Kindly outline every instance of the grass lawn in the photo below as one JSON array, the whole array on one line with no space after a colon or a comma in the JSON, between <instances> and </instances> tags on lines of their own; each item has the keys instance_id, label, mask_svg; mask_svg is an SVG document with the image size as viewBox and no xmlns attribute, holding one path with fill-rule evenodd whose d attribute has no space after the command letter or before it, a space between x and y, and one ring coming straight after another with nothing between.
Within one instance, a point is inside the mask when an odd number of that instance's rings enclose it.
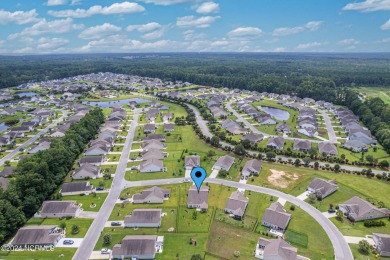
<instances>
[{"instance_id":1,"label":"grass lawn","mask_svg":"<svg viewBox=\"0 0 390 260\"><path fill-rule=\"evenodd\" d=\"M106 156L106 157L109 163L110 162L119 162L120 158L121 155L119 154L109 154L107 155Z\"/></svg>"},{"instance_id":2,"label":"grass lawn","mask_svg":"<svg viewBox=\"0 0 390 260\"><path fill-rule=\"evenodd\" d=\"M377 258L370 252L367 254L363 254L359 251L358 246L358 244L349 244L350 247L354 258L356 260L366 260L383 259L387 259L389 258L381 257Z\"/></svg>"},{"instance_id":3,"label":"grass lawn","mask_svg":"<svg viewBox=\"0 0 390 260\"><path fill-rule=\"evenodd\" d=\"M77 249L78 248L56 248L52 251L26 251L22 252L20 251L8 252L0 251L0 259L15 260L29 259L52 260L56 259L65 260L71 260Z\"/></svg>"},{"instance_id":4,"label":"grass lawn","mask_svg":"<svg viewBox=\"0 0 390 260\"><path fill-rule=\"evenodd\" d=\"M92 194L87 196L86 195L82 196L81 195L71 196L63 196L62 195L61 200L75 200L79 205L81 202L83 210L86 211L91 211L98 212L100 208L104 202L107 196L107 193L96 193L96 197ZM96 206L97 207L91 208L90 206L93 202Z\"/></svg>"},{"instance_id":5,"label":"grass lawn","mask_svg":"<svg viewBox=\"0 0 390 260\"><path fill-rule=\"evenodd\" d=\"M208 251L209 252L215 255L223 257L225 259L234 259L233 255L234 251L240 251L241 254L240 259L256 259L252 254L260 237L259 235L251 232L245 229L240 228L217 221L213 221L210 232L210 236L207 247Z\"/></svg>"},{"instance_id":6,"label":"grass lawn","mask_svg":"<svg viewBox=\"0 0 390 260\"><path fill-rule=\"evenodd\" d=\"M308 214L297 206L294 211L289 210L291 205L288 201L284 208L291 214L292 214L292 218L287 229L291 233L287 236L287 240L294 246L298 247L298 253L310 258L311 259L334 259L333 254L333 248L329 239L327 235L320 225Z\"/></svg>"},{"instance_id":7,"label":"grass lawn","mask_svg":"<svg viewBox=\"0 0 390 260\"><path fill-rule=\"evenodd\" d=\"M263 166L259 176L254 178L254 182L250 183L255 185L268 187L280 190L290 194L296 196L304 192L312 179L316 177L335 180L340 185L340 189L334 194L324 199L323 204L333 203L331 199L333 195L337 199L339 195L335 195L345 186L353 191L346 190L345 193L360 195L366 197L371 197L384 202L388 201L388 190L390 186L388 182L381 181L374 178L370 179L366 177L350 174L340 174L307 168L300 167L300 168L263 162L262 165ZM269 181L268 177L272 174L270 169L291 173L295 173L297 176L297 180L290 179L286 176L279 181L283 181L287 180L288 186L284 188L276 186Z\"/></svg>"},{"instance_id":8,"label":"grass lawn","mask_svg":"<svg viewBox=\"0 0 390 260\"><path fill-rule=\"evenodd\" d=\"M93 219L88 219L74 218L67 220L65 219L61 220L57 218L48 218L44 219L36 218L32 218L25 224L28 225L60 225L61 223L65 223L66 225L66 237L73 238L83 238L86 234L89 228L93 221ZM81 228L80 229L79 233L75 234L72 234L71 229L73 225L77 225Z\"/></svg>"},{"instance_id":9,"label":"grass lawn","mask_svg":"<svg viewBox=\"0 0 390 260\"><path fill-rule=\"evenodd\" d=\"M390 222L386 218L380 219L386 223L386 226L382 227L372 227L368 228L364 227L364 222L360 222L352 223L345 218L344 217L343 222L338 221L336 218L331 218L331 221L336 225L343 235L350 236L356 236L363 237L366 235L372 235L372 233L375 233L390 234Z\"/></svg>"},{"instance_id":10,"label":"grass lawn","mask_svg":"<svg viewBox=\"0 0 390 260\"><path fill-rule=\"evenodd\" d=\"M208 233L210 226L211 221L213 217L214 212L214 208L209 206L208 211L203 213L198 211L195 209L189 209L185 206L179 207L178 222L178 232L204 233Z\"/></svg>"},{"instance_id":11,"label":"grass lawn","mask_svg":"<svg viewBox=\"0 0 390 260\"><path fill-rule=\"evenodd\" d=\"M101 171L102 169L103 174L109 173L111 174L115 174L117 166L118 165L102 165L101 167L100 165Z\"/></svg>"},{"instance_id":12,"label":"grass lawn","mask_svg":"<svg viewBox=\"0 0 390 260\"><path fill-rule=\"evenodd\" d=\"M122 152L124 147L123 145L117 145L119 146L114 146L112 150L114 152Z\"/></svg>"}]
</instances>

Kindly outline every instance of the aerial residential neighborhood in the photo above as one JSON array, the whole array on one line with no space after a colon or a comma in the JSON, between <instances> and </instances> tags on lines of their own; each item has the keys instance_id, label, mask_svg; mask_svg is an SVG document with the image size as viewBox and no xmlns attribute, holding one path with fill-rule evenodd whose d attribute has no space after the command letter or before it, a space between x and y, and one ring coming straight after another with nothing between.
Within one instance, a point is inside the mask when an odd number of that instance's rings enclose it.
<instances>
[{"instance_id":1,"label":"aerial residential neighborhood","mask_svg":"<svg viewBox=\"0 0 390 260\"><path fill-rule=\"evenodd\" d=\"M42 204L26 223L6 243L10 245L39 245L52 246L67 257L75 259L113 259L117 258L158 259L162 256L170 258L183 253L170 244L183 242L192 255L206 252L228 258L229 254L218 249L219 239L229 244L231 232L237 232L240 242L232 244L232 255L238 251L243 258L275 259L326 259L334 254L350 254L350 248L357 248L359 241L366 240L381 257L386 256L389 210L386 204L386 169L372 167L369 174L383 175L383 178L369 178L356 154L363 153L375 155L374 149L382 149L369 131L350 110L327 103L287 95L215 88L186 84L193 91L167 90L167 86L181 86L179 82L167 82L157 79L109 73L99 73L53 81L29 83L23 86L23 91L34 93L33 97L21 99L27 109L15 110L21 104L5 103L4 113L28 113L29 121L23 121L20 126L4 130L2 137L7 150L2 153L1 183L3 192L20 173L19 163L30 156L39 156L42 151L49 150L89 113L98 106L105 119L85 146L54 194ZM99 96L104 90L98 90L94 85L106 86L103 94L111 96L105 101L83 101L83 94L79 95L80 101L69 100L75 84L81 80L90 82L83 91ZM199 190L192 182L189 172L196 167L203 167L207 173L207 178ZM65 94L43 95L39 93L53 87ZM33 98L49 103L44 108L28 101ZM350 183L351 177L362 183L363 190ZM44 123L32 121L36 116L50 118ZM328 237L331 233L337 235L335 245ZM199 113L198 106L203 106L209 111ZM146 94L143 90L146 86L155 90ZM326 250L316 249L315 243L321 244ZM207 121L210 112L215 120ZM34 92L37 85L41 90Z\"/></svg>"},{"instance_id":2,"label":"aerial residential neighborhood","mask_svg":"<svg viewBox=\"0 0 390 260\"><path fill-rule=\"evenodd\" d=\"M221 0L67 0L3 1L0 7L0 260L346 260L390 260L390 0L299 1Z\"/></svg>"}]
</instances>

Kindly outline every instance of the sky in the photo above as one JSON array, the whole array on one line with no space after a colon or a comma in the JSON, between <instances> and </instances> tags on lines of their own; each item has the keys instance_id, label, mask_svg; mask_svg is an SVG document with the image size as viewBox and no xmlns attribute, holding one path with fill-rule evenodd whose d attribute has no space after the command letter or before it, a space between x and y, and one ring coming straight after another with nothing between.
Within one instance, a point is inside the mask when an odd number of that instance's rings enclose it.
<instances>
[{"instance_id":1,"label":"sky","mask_svg":"<svg viewBox=\"0 0 390 260\"><path fill-rule=\"evenodd\" d=\"M0 4L0 54L43 54L66 53L112 53L161 52L390 52L390 0L221 0L217 1L203 0L135 0L131 1L105 0L33 0L8 1L2 0Z\"/></svg>"}]
</instances>

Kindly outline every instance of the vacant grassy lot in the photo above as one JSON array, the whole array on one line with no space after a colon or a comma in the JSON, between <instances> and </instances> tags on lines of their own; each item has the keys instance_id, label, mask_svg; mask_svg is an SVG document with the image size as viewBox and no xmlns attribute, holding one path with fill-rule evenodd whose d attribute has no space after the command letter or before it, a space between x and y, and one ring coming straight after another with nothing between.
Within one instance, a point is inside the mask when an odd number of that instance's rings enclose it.
<instances>
[{"instance_id":1,"label":"vacant grassy lot","mask_svg":"<svg viewBox=\"0 0 390 260\"><path fill-rule=\"evenodd\" d=\"M350 236L356 236L363 237L366 235L370 235L373 233L375 233L390 234L390 220L389 222L386 218L380 219L386 223L386 224L387 225L383 227L372 227L368 228L364 227L364 223L362 222L351 223L348 219L344 218L342 223L335 218L331 218L331 221L336 225L343 235Z\"/></svg>"}]
</instances>

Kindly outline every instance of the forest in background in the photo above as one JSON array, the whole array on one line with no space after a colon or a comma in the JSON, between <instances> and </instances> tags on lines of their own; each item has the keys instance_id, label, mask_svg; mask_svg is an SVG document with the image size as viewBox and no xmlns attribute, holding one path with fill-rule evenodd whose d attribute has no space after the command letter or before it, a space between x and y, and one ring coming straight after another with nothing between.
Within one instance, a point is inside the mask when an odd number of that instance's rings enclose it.
<instances>
[{"instance_id":1,"label":"forest in background","mask_svg":"<svg viewBox=\"0 0 390 260\"><path fill-rule=\"evenodd\" d=\"M246 89L272 93L297 95L302 98L307 97L322 100L349 107L361 119L387 151L390 153L390 107L379 98L375 98L361 101L353 89L363 86L367 88L374 87L387 88L390 84L390 53L345 54L315 53L164 53L162 54L94 54L30 56L0 56L0 87L12 87L26 82L47 80L98 72L109 72L160 78L164 80L179 80L207 86Z\"/></svg>"}]
</instances>

